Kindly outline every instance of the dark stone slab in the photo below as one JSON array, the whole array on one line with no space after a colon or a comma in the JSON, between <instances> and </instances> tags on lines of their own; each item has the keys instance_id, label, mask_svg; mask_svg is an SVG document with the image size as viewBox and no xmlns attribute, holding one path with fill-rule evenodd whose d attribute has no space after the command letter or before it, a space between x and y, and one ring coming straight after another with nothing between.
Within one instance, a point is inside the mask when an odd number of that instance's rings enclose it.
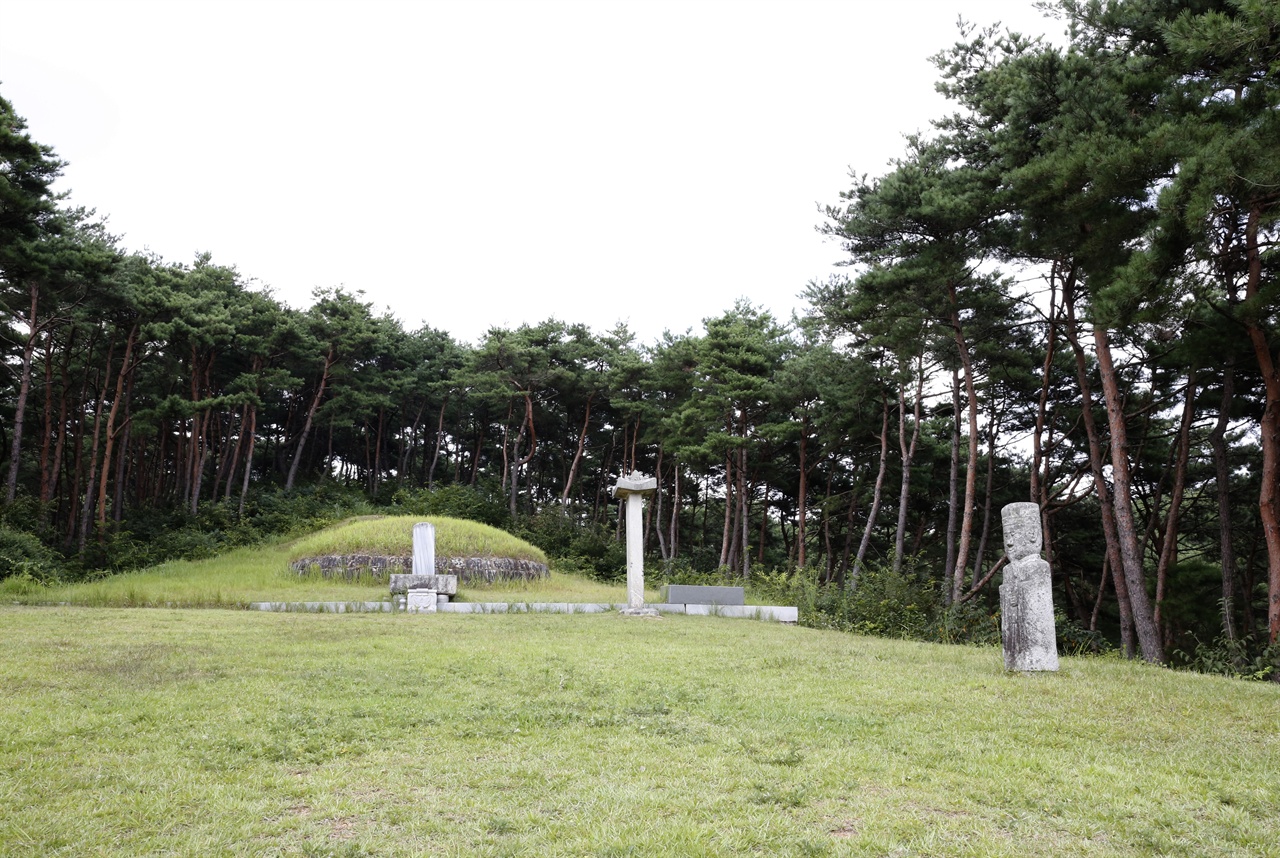
<instances>
[{"instance_id":1,"label":"dark stone slab","mask_svg":"<svg viewBox=\"0 0 1280 858\"><path fill-rule=\"evenodd\" d=\"M688 585L667 584L662 588L662 602L672 604L696 604L707 605L740 606L745 605L745 592L743 587L724 586Z\"/></svg>"}]
</instances>

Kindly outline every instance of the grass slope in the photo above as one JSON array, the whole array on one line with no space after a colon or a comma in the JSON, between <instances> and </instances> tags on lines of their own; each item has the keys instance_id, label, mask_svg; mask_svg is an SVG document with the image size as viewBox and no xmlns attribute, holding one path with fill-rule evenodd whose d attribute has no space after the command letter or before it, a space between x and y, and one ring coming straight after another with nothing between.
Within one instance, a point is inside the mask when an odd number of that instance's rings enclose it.
<instances>
[{"instance_id":1,"label":"grass slope","mask_svg":"<svg viewBox=\"0 0 1280 858\"><path fill-rule=\"evenodd\" d=\"M367 516L349 520L298 540L292 546L288 556L290 560L329 555L372 554L377 555L408 556L412 554L412 533L414 525L420 522L429 522L435 525L437 557L501 557L533 561L544 565L548 562L544 551L502 530L477 522L441 517L401 516Z\"/></svg>"},{"instance_id":2,"label":"grass slope","mask_svg":"<svg viewBox=\"0 0 1280 858\"><path fill-rule=\"evenodd\" d=\"M614 615L275 615L243 612L0 607L6 653L0 672L0 855L706 855L902 855L959 856L1280 855L1280 688L1104 660L1065 659L1058 675L1006 676L997 650L888 641L765 623L694 617L633 620Z\"/></svg>"}]
</instances>

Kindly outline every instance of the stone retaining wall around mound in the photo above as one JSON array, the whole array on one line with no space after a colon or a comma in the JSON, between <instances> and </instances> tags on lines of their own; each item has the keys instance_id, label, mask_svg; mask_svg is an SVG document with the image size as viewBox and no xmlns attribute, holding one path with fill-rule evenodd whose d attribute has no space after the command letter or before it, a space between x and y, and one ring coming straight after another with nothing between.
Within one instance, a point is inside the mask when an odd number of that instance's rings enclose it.
<instances>
[{"instance_id":1,"label":"stone retaining wall around mound","mask_svg":"<svg viewBox=\"0 0 1280 858\"><path fill-rule=\"evenodd\" d=\"M330 555L300 559L290 564L292 569L302 575L318 575L323 578L353 580L363 577L370 577L376 580L389 580L389 574L406 574L412 572L412 556L356 555ZM536 580L549 576L547 565L531 561L500 557L438 557L435 562L435 572L439 575L457 575L460 584Z\"/></svg>"}]
</instances>

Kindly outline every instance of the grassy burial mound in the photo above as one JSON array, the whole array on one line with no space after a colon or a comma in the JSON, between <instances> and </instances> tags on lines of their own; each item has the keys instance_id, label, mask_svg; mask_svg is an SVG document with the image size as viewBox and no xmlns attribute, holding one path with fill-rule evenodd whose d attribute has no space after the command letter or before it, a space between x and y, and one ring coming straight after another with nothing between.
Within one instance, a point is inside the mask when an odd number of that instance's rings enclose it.
<instances>
[{"instance_id":1,"label":"grassy burial mound","mask_svg":"<svg viewBox=\"0 0 1280 858\"><path fill-rule=\"evenodd\" d=\"M0 583L0 603L65 604L102 607L243 607L255 602L342 602L387 600L387 579L363 575L351 577L300 574L289 566L306 557L356 555L409 558L412 527L421 517L372 517L350 521L299 539L239 548L213 558L170 561L150 568L74 583L43 585L12 578ZM547 576L545 554L505 532L471 522L436 517L437 538L437 556L456 566L478 569L481 575L468 586L499 592L512 599L622 601L621 587L608 592L602 585L562 575ZM502 571L504 567L530 576L509 578L491 583L482 576L486 570Z\"/></svg>"},{"instance_id":2,"label":"grassy burial mound","mask_svg":"<svg viewBox=\"0 0 1280 858\"><path fill-rule=\"evenodd\" d=\"M539 580L548 576L547 557L541 550L499 529L477 522L441 517L395 516L368 516L350 520L297 541L290 550L290 567L301 574L326 578L385 581L389 574L412 571L412 532L415 524L425 521L434 525L436 537L435 554L437 573L458 575L460 584L468 584Z\"/></svg>"}]
</instances>

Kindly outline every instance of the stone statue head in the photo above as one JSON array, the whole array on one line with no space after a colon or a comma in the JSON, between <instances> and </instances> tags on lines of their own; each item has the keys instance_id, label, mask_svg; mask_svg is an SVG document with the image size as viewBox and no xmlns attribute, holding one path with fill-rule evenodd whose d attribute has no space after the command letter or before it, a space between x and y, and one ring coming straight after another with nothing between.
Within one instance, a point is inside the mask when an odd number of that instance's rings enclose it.
<instances>
[{"instance_id":1,"label":"stone statue head","mask_svg":"<svg viewBox=\"0 0 1280 858\"><path fill-rule=\"evenodd\" d=\"M1034 503L1013 503L1005 506L1002 510L1003 533L1006 553L1010 561L1014 562L1032 556L1039 557L1042 545L1042 531L1039 506Z\"/></svg>"}]
</instances>

